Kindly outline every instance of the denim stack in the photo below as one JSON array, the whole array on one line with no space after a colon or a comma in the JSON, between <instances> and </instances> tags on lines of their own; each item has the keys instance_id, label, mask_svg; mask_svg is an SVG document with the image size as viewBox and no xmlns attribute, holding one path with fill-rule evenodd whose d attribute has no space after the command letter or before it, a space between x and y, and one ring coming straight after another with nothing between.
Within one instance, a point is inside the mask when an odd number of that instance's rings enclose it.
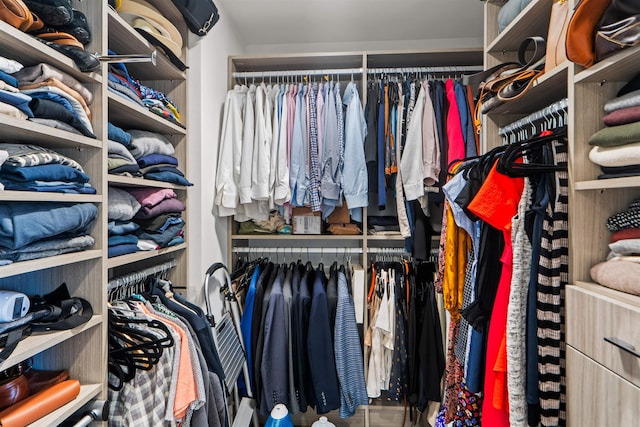
<instances>
[{"instance_id":1,"label":"denim stack","mask_svg":"<svg viewBox=\"0 0 640 427\"><path fill-rule=\"evenodd\" d=\"M155 250L184 243L184 230L185 224L181 214L186 208L185 203L178 199L176 193L170 189L161 189L145 187L124 189L109 187L109 239L108 244L110 257L147 250Z\"/></svg>"},{"instance_id":2,"label":"denim stack","mask_svg":"<svg viewBox=\"0 0 640 427\"><path fill-rule=\"evenodd\" d=\"M0 261L0 265L5 265L13 262L30 260L84 250L92 246L95 241L89 234L91 226L97 215L97 207L90 203L79 203L75 204L44 202L13 202L0 204Z\"/></svg>"}]
</instances>

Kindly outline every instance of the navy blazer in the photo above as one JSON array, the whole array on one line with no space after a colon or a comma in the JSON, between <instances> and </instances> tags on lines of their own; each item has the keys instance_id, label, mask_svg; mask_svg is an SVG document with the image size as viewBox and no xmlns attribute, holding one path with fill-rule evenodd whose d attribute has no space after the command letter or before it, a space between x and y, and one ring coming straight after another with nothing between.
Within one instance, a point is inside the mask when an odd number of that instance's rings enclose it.
<instances>
[{"instance_id":1,"label":"navy blazer","mask_svg":"<svg viewBox=\"0 0 640 427\"><path fill-rule=\"evenodd\" d=\"M323 270L317 269L314 281L307 341L308 354L312 380L317 402L316 409L318 414L323 414L340 407L340 395L335 362L335 357L330 326L327 297L325 289L325 278Z\"/></svg>"},{"instance_id":2,"label":"navy blazer","mask_svg":"<svg viewBox=\"0 0 640 427\"><path fill-rule=\"evenodd\" d=\"M261 364L261 370L263 393L263 398L261 402L261 412L265 415L271 411L276 404L282 403L288 406L289 388L288 345L288 340L285 332L286 326L283 286L285 271L280 267L270 293L263 329L264 341Z\"/></svg>"},{"instance_id":3,"label":"navy blazer","mask_svg":"<svg viewBox=\"0 0 640 427\"><path fill-rule=\"evenodd\" d=\"M292 320L294 377L295 393L300 411L305 413L308 406L315 407L315 394L311 380L309 361L307 354L307 336L309 324L309 317L311 302L311 295L309 289L309 283L313 284L314 272L312 267L308 268L299 263L293 273L293 291Z\"/></svg>"}]
</instances>

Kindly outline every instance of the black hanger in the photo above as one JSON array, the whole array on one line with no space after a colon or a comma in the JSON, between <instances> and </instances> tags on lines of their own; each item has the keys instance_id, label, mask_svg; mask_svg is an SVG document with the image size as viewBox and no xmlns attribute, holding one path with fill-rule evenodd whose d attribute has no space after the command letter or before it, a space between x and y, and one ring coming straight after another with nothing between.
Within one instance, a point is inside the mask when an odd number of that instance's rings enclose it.
<instances>
[{"instance_id":1,"label":"black hanger","mask_svg":"<svg viewBox=\"0 0 640 427\"><path fill-rule=\"evenodd\" d=\"M549 173L568 170L566 165L556 165L545 160L549 153L545 153L545 149L551 152L552 148L550 144L555 140L566 135L566 127L555 129L550 135L538 136L521 142L517 142L509 145L498 163L497 167L499 172L509 176L515 177L530 176L534 174ZM529 161L526 163L516 161L523 158L525 155Z\"/></svg>"}]
</instances>

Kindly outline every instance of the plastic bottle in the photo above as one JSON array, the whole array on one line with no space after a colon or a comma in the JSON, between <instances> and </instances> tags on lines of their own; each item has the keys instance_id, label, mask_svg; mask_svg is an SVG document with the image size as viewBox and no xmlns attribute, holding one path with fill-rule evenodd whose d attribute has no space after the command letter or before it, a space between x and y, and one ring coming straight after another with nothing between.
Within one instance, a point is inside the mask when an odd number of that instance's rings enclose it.
<instances>
[{"instance_id":1,"label":"plastic bottle","mask_svg":"<svg viewBox=\"0 0 640 427\"><path fill-rule=\"evenodd\" d=\"M335 427L335 425L333 423L329 422L327 417L323 416L321 416L318 421L314 422L312 425L312 427Z\"/></svg>"},{"instance_id":2,"label":"plastic bottle","mask_svg":"<svg viewBox=\"0 0 640 427\"><path fill-rule=\"evenodd\" d=\"M293 423L290 415L285 405L281 404L276 404L272 410L265 426L266 427L293 427Z\"/></svg>"}]
</instances>

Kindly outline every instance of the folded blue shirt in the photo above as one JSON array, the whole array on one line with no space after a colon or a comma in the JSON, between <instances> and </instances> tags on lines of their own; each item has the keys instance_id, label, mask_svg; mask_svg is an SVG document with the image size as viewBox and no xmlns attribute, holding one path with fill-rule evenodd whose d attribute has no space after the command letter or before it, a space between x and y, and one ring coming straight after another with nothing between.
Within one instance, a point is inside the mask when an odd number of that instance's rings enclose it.
<instances>
[{"instance_id":1,"label":"folded blue shirt","mask_svg":"<svg viewBox=\"0 0 640 427\"><path fill-rule=\"evenodd\" d=\"M5 178L14 181L33 181L37 180L44 181L60 181L80 183L85 183L89 181L89 176L80 170L61 164L49 164L24 167L4 164L0 170L0 178Z\"/></svg>"},{"instance_id":2,"label":"folded blue shirt","mask_svg":"<svg viewBox=\"0 0 640 427\"><path fill-rule=\"evenodd\" d=\"M138 237L132 234L128 234L124 235L120 235L110 236L108 239L108 246L115 246L125 244L137 244L139 239L138 238Z\"/></svg>"},{"instance_id":3,"label":"folded blue shirt","mask_svg":"<svg viewBox=\"0 0 640 427\"><path fill-rule=\"evenodd\" d=\"M19 87L19 82L16 78L5 72L0 70L0 80L1 80L14 87L17 88Z\"/></svg>"},{"instance_id":4,"label":"folded blue shirt","mask_svg":"<svg viewBox=\"0 0 640 427\"><path fill-rule=\"evenodd\" d=\"M157 164L165 164L178 166L178 162L177 158L168 155L158 154L154 153L141 157L137 160L138 164L141 168L151 166Z\"/></svg>"},{"instance_id":5,"label":"folded blue shirt","mask_svg":"<svg viewBox=\"0 0 640 427\"><path fill-rule=\"evenodd\" d=\"M108 223L108 232L110 236L115 235L123 235L134 232L140 228L138 224L132 221L123 222L119 221L112 221Z\"/></svg>"},{"instance_id":6,"label":"folded blue shirt","mask_svg":"<svg viewBox=\"0 0 640 427\"><path fill-rule=\"evenodd\" d=\"M123 245L111 246L108 247L108 258L110 258L127 254L138 252L140 250L136 244L121 244Z\"/></svg>"},{"instance_id":7,"label":"folded blue shirt","mask_svg":"<svg viewBox=\"0 0 640 427\"><path fill-rule=\"evenodd\" d=\"M131 135L127 132L121 128L109 122L108 125L108 139L119 143L125 146L130 145L131 139Z\"/></svg>"},{"instance_id":8,"label":"folded blue shirt","mask_svg":"<svg viewBox=\"0 0 640 427\"><path fill-rule=\"evenodd\" d=\"M0 246L10 249L17 249L35 241L56 236L66 236L86 234L97 215L98 209L94 204L88 203L71 204L67 203L39 202L11 202L0 204Z\"/></svg>"},{"instance_id":9,"label":"folded blue shirt","mask_svg":"<svg viewBox=\"0 0 640 427\"><path fill-rule=\"evenodd\" d=\"M163 171L161 172L153 172L145 174L143 178L159 181L167 182L179 185L188 186L194 185L185 178L179 174L174 172L168 171Z\"/></svg>"},{"instance_id":10,"label":"folded blue shirt","mask_svg":"<svg viewBox=\"0 0 640 427\"><path fill-rule=\"evenodd\" d=\"M50 192L73 194L95 194L98 192L88 183L67 183L59 181L12 181L0 178L0 182L4 185L4 190L21 191Z\"/></svg>"},{"instance_id":11,"label":"folded blue shirt","mask_svg":"<svg viewBox=\"0 0 640 427\"><path fill-rule=\"evenodd\" d=\"M34 114L29 106L29 102L33 99L31 96L21 93L16 93L3 90L0 90L0 102L2 102L14 106L26 114L29 118L33 118Z\"/></svg>"},{"instance_id":12,"label":"folded blue shirt","mask_svg":"<svg viewBox=\"0 0 640 427\"><path fill-rule=\"evenodd\" d=\"M139 239L152 240L159 244L158 245L162 247L166 247L169 242L175 237L180 234L185 224L176 224L169 227L161 233L145 232L147 231L138 232L137 235Z\"/></svg>"},{"instance_id":13,"label":"folded blue shirt","mask_svg":"<svg viewBox=\"0 0 640 427\"><path fill-rule=\"evenodd\" d=\"M57 103L61 105L71 112L75 117L79 119L79 115L74 109L70 102L64 97L58 94L51 92L43 91L41 92L34 92L29 94L31 98L44 99L52 101Z\"/></svg>"}]
</instances>

